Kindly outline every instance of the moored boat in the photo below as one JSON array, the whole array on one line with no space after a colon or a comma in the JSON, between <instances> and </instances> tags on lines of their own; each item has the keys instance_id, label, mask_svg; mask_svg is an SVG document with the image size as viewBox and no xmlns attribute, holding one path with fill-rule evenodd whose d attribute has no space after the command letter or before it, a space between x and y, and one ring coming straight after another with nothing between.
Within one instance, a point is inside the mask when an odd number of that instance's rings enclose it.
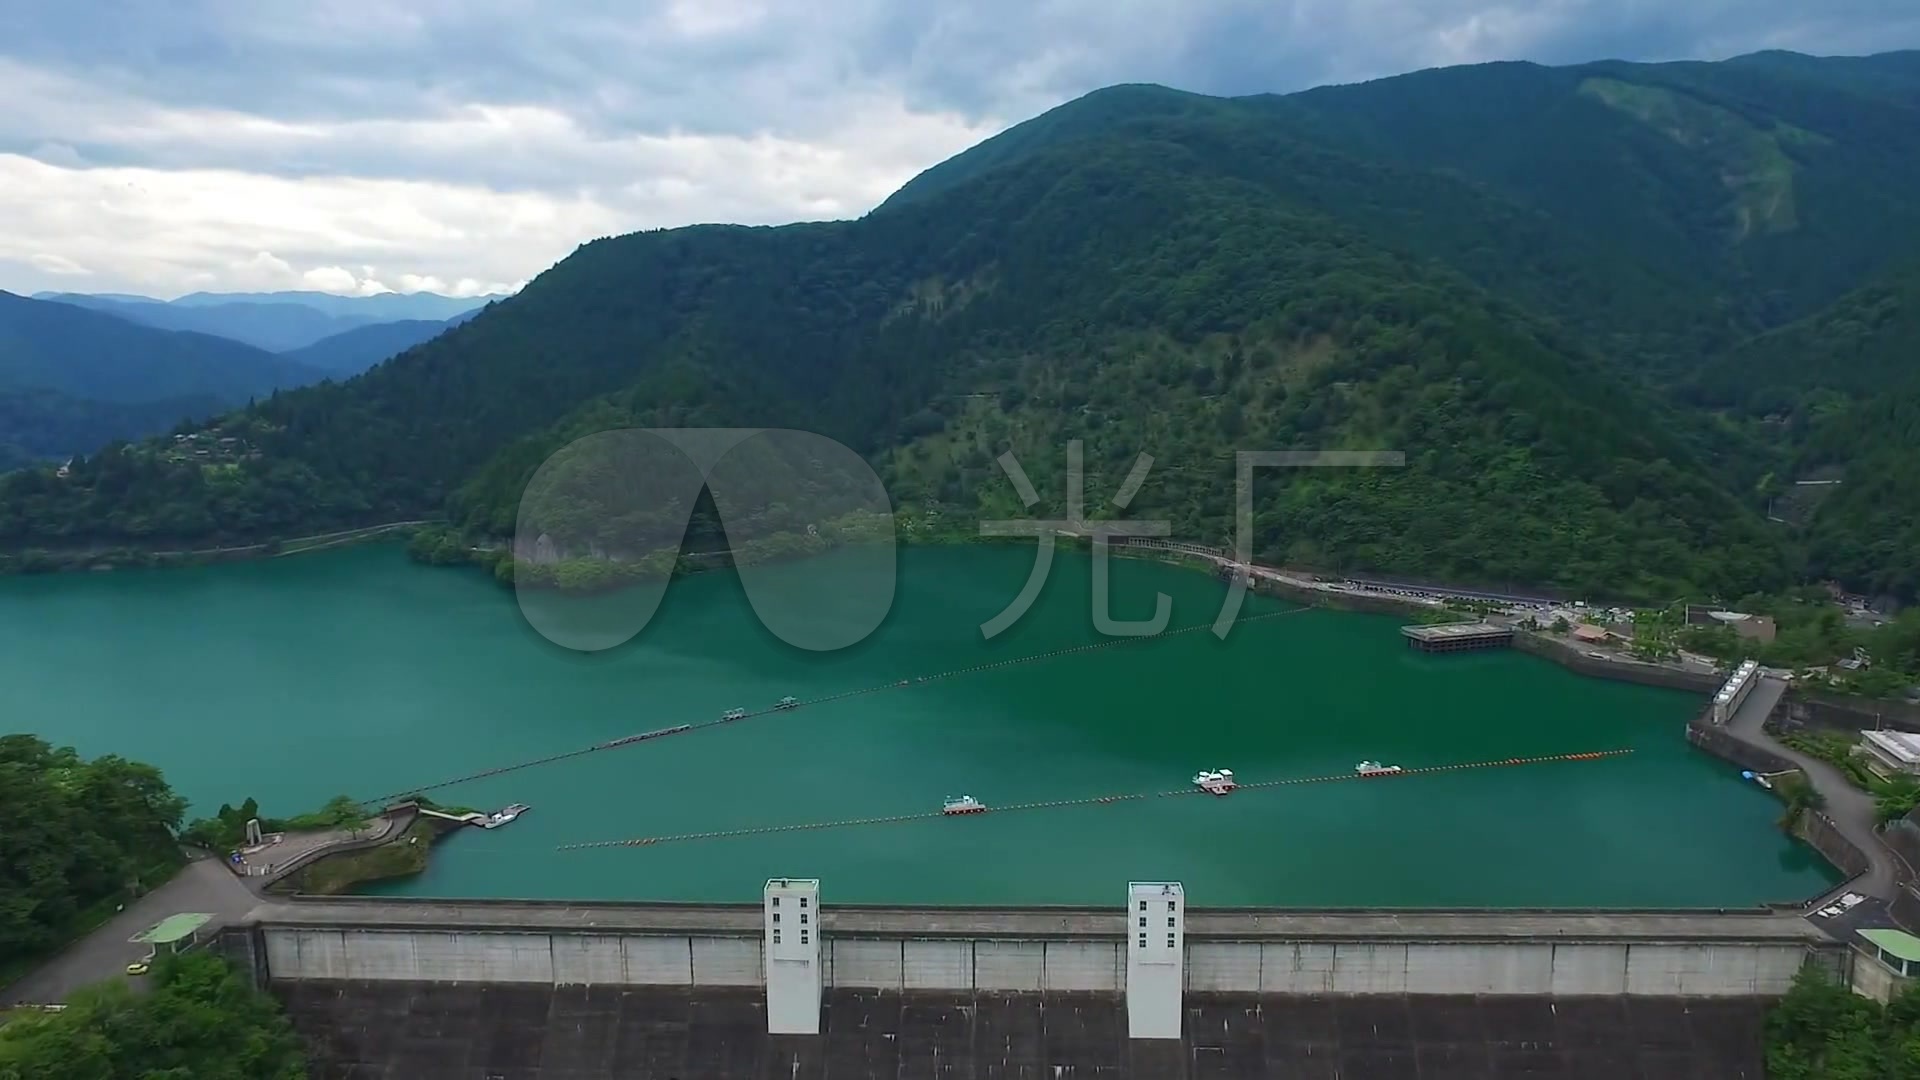
<instances>
[{"instance_id":1,"label":"moored boat","mask_svg":"<svg viewBox=\"0 0 1920 1080\"><path fill-rule=\"evenodd\" d=\"M489 815L480 823L483 828L492 829L511 823L531 807L526 804L516 803Z\"/></svg>"},{"instance_id":2,"label":"moored boat","mask_svg":"<svg viewBox=\"0 0 1920 1080\"><path fill-rule=\"evenodd\" d=\"M984 803L970 795L963 795L956 797L950 796L945 798L942 813L948 815L953 815L983 812L987 809Z\"/></svg>"},{"instance_id":3,"label":"moored boat","mask_svg":"<svg viewBox=\"0 0 1920 1080\"><path fill-rule=\"evenodd\" d=\"M1400 765L1389 765L1376 761L1367 760L1359 763L1355 768L1356 773L1361 776L1373 776L1397 774L1404 771Z\"/></svg>"},{"instance_id":4,"label":"moored boat","mask_svg":"<svg viewBox=\"0 0 1920 1080\"><path fill-rule=\"evenodd\" d=\"M1196 774L1192 782L1201 789L1216 795L1224 795L1237 787L1232 770L1222 769L1220 770L1204 770Z\"/></svg>"}]
</instances>

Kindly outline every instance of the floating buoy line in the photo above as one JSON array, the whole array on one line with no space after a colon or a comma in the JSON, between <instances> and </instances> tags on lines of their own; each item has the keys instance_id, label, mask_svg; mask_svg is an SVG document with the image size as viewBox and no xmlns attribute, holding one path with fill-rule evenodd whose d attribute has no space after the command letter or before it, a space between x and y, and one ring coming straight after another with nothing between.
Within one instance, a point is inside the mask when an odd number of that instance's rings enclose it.
<instances>
[{"instance_id":1,"label":"floating buoy line","mask_svg":"<svg viewBox=\"0 0 1920 1080\"><path fill-rule=\"evenodd\" d=\"M722 718L670 726L497 767L430 784L415 786L365 801L365 805L385 806L411 795L420 794L665 737L736 723L744 720L886 691L925 685L949 679L1025 665L1056 658L1087 653L1145 641L1154 641L1213 629L1210 622L1149 635L1113 638L878 684L804 700L787 699L766 708L751 711L740 709L729 710ZM1264 621L1313 611L1313 607L1300 607L1237 619L1234 625Z\"/></svg>"},{"instance_id":2,"label":"floating buoy line","mask_svg":"<svg viewBox=\"0 0 1920 1080\"><path fill-rule=\"evenodd\" d=\"M1233 791L1254 790L1351 781L1376 781L1479 769L1593 761L1624 756L1634 752L1630 749L1609 750L1510 758L1399 769L1392 772L1357 772L1234 784ZM945 808L940 810L806 823L793 823L664 835L620 840L592 841L558 845L560 851L641 847L685 841L706 840L919 821L952 816ZM1167 791L1118 794L984 806L966 817L1149 800L1211 793L1199 786Z\"/></svg>"}]
</instances>

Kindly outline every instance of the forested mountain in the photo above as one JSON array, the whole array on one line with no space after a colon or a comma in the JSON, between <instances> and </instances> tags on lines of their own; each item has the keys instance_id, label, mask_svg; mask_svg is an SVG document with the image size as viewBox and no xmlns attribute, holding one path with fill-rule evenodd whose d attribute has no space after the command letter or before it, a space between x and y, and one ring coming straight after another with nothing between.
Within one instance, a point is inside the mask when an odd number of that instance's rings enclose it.
<instances>
[{"instance_id":1,"label":"forested mountain","mask_svg":"<svg viewBox=\"0 0 1920 1080\"><path fill-rule=\"evenodd\" d=\"M151 329L108 315L65 304L27 299L0 292L0 463L22 464L26 461L92 452L113 439L133 439L166 431L183 420L202 419L282 388L308 384L326 377L324 372L249 346L219 337Z\"/></svg>"},{"instance_id":2,"label":"forested mountain","mask_svg":"<svg viewBox=\"0 0 1920 1080\"><path fill-rule=\"evenodd\" d=\"M471 318L470 313L445 320L406 320L366 325L325 338L310 345L283 353L285 358L336 377L351 376L436 336L450 327Z\"/></svg>"},{"instance_id":3,"label":"forested mountain","mask_svg":"<svg viewBox=\"0 0 1920 1080\"><path fill-rule=\"evenodd\" d=\"M298 363L228 339L193 333L158 331L116 317L60 303L27 299L0 291L0 386L40 387L87 400L132 403L206 395L233 402L318 380L318 373Z\"/></svg>"},{"instance_id":4,"label":"forested mountain","mask_svg":"<svg viewBox=\"0 0 1920 1080\"><path fill-rule=\"evenodd\" d=\"M1870 282L1818 314L1754 338L1703 367L1682 393L1695 401L1745 417L1785 453L1792 477L1819 477L1823 480L1800 492L1784 481L1773 487L1809 525L1814 573L1844 579L1869 592L1910 598L1920 591L1920 364L1920 260Z\"/></svg>"},{"instance_id":5,"label":"forested mountain","mask_svg":"<svg viewBox=\"0 0 1920 1080\"><path fill-rule=\"evenodd\" d=\"M1058 513L1068 439L1088 444L1088 506L1097 512L1141 451L1156 461L1128 516L1169 519L1180 537L1230 540L1235 449L1402 449L1406 468L1261 474L1255 496L1261 553L1293 562L1662 598L1776 588L1813 571L1910 595L1920 542L1899 520L1813 516L1805 528L1765 521L1766 497L1798 467L1858 468L1880 444L1823 439L1819 423L1767 423L1714 372L1742 370L1801 326L1841 317L1920 246L1920 53L1841 61L1765 53L1719 64L1479 65L1286 96L1221 100L1145 86L1114 87L1067 104L928 171L863 220L769 228L707 226L596 240L476 318L350 381L281 394L228 421L262 456L218 473L139 453L77 463L67 480L30 472L0 483L0 548L280 536L445 510L475 533L507 534L532 470L571 437L619 426L770 425L810 429L843 441L880 465L897 505L938 504L950 520ZM1886 375L1837 391L1864 422L1902 431L1897 328L1888 334ZM1042 491L1042 505L1025 509L992 458L1012 448Z\"/></svg>"},{"instance_id":6,"label":"forested mountain","mask_svg":"<svg viewBox=\"0 0 1920 1080\"><path fill-rule=\"evenodd\" d=\"M136 439L165 432L183 422L203 420L232 407L232 397L204 395L131 403L85 400L38 388L0 386L0 471L59 460L70 455L90 453L116 440Z\"/></svg>"}]
</instances>

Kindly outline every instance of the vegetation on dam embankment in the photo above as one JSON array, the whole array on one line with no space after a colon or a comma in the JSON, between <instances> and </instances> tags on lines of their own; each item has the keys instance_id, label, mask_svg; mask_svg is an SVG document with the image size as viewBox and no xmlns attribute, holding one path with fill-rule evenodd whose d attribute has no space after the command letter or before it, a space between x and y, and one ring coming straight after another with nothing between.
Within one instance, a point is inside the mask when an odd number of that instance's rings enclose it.
<instances>
[{"instance_id":1,"label":"vegetation on dam embankment","mask_svg":"<svg viewBox=\"0 0 1920 1080\"><path fill-rule=\"evenodd\" d=\"M363 884L415 875L427 869L432 844L451 829L464 827L452 822L420 817L403 833L375 846L326 855L296 873L275 889L314 895L336 895L348 893Z\"/></svg>"}]
</instances>

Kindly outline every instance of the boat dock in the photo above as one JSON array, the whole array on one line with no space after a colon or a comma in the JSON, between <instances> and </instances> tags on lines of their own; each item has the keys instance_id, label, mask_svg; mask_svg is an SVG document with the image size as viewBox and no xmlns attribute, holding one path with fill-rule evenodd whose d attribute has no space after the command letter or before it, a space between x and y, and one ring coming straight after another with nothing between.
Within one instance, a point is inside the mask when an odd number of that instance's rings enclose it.
<instances>
[{"instance_id":1,"label":"boat dock","mask_svg":"<svg viewBox=\"0 0 1920 1080\"><path fill-rule=\"evenodd\" d=\"M1410 647L1429 653L1454 652L1511 646L1514 635L1513 627L1487 622L1403 626L1401 632L1408 640Z\"/></svg>"}]
</instances>

